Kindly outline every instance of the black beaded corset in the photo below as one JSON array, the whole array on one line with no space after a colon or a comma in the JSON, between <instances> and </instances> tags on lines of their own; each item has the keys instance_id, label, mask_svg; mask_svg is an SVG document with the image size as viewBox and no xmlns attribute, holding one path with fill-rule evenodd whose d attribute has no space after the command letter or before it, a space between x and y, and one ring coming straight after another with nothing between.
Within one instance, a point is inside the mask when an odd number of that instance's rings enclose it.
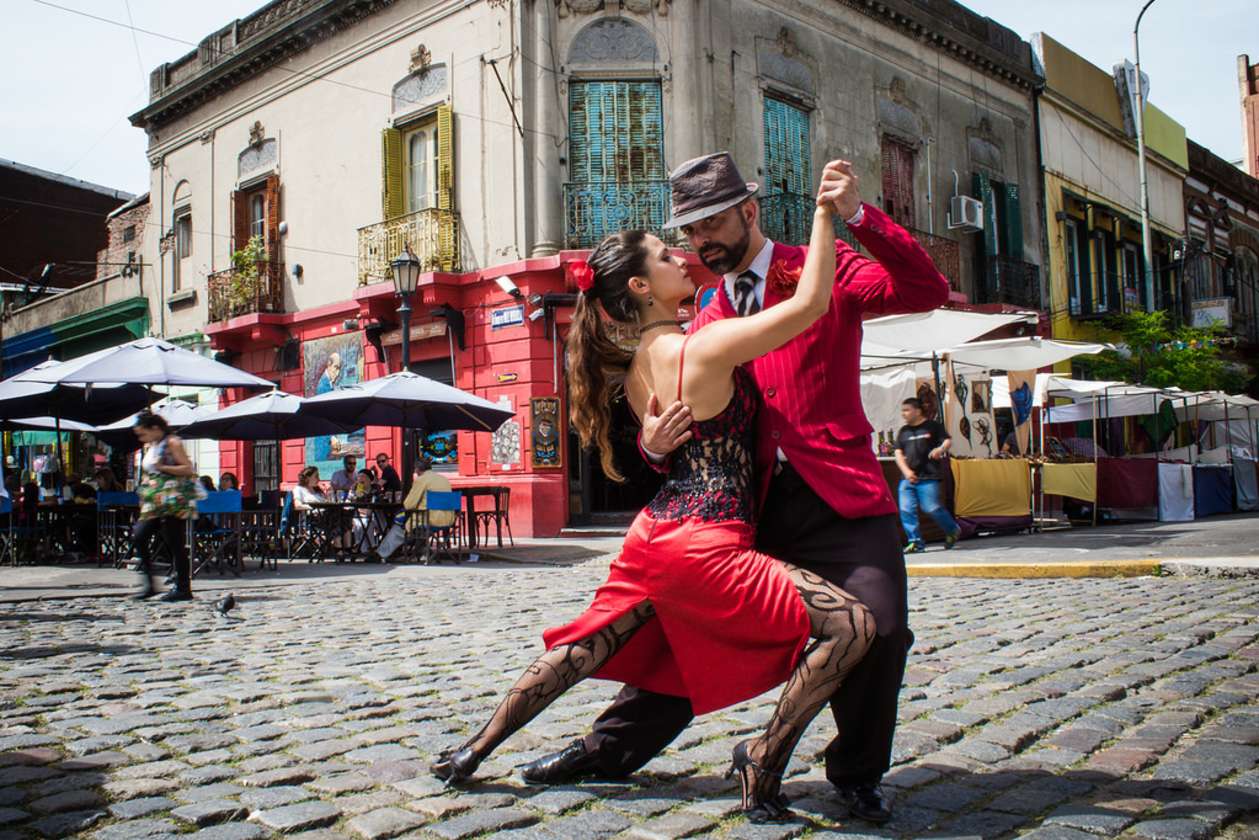
<instances>
[{"instance_id":1,"label":"black beaded corset","mask_svg":"<svg viewBox=\"0 0 1259 840\"><path fill-rule=\"evenodd\" d=\"M693 438L673 453L668 480L646 509L654 519L673 521L691 517L707 521L753 521L753 491L755 424L760 399L751 376L742 367L734 370L734 390L728 405L715 417L692 423Z\"/></svg>"}]
</instances>

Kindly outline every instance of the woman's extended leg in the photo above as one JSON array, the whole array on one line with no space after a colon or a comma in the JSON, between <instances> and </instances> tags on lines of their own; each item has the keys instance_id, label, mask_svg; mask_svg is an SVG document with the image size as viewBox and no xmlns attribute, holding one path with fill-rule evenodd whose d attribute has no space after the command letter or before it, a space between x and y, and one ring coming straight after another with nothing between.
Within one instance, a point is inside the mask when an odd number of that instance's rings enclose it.
<instances>
[{"instance_id":1,"label":"woman's extended leg","mask_svg":"<svg viewBox=\"0 0 1259 840\"><path fill-rule=\"evenodd\" d=\"M635 635L655 614L650 602L644 601L608 626L584 639L552 648L532 663L508 692L487 724L457 751L443 753L431 769L440 778L456 781L468 778L496 747L530 721L572 686L595 673Z\"/></svg>"},{"instance_id":2,"label":"woman's extended leg","mask_svg":"<svg viewBox=\"0 0 1259 840\"><path fill-rule=\"evenodd\" d=\"M845 592L814 573L783 563L784 568L799 591L809 616L814 642L804 652L787 682L763 735L736 745L733 770L739 772L743 786L743 808L752 821L780 820L787 816L785 802L777 795L781 776L797 743L810 722L835 693L845 677L866 653L876 633L875 621L864 605Z\"/></svg>"}]
</instances>

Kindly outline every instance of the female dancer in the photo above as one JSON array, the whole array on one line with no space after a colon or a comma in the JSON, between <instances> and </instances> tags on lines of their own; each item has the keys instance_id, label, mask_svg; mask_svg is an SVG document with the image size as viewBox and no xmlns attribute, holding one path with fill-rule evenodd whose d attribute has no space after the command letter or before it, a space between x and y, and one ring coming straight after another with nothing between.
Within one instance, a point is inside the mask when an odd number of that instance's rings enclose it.
<instances>
[{"instance_id":1,"label":"female dancer","mask_svg":"<svg viewBox=\"0 0 1259 840\"><path fill-rule=\"evenodd\" d=\"M134 531L134 543L140 559L140 572L143 578L142 588L137 597L144 600L156 593L152 572L152 539L160 532L172 559L175 584L160 600L167 601L192 600L190 564L185 536L186 520L196 517L194 482L196 472L178 438L172 434L165 418L145 411L137 417L132 431L144 446L141 486L139 490L140 504L139 520Z\"/></svg>"},{"instance_id":2,"label":"female dancer","mask_svg":"<svg viewBox=\"0 0 1259 840\"><path fill-rule=\"evenodd\" d=\"M817 207L811 247L794 297L752 316L720 320L688 337L675 319L679 304L695 292L684 266L658 238L642 232L623 233L604 240L589 258L594 277L582 282L569 343L571 417L584 445L598 445L605 474L618 478L608 436L615 379L621 378L632 407L641 415L653 393L674 393L694 410L693 438L674 454L668 483L637 519L591 608L573 623L544 633L548 651L521 675L484 728L458 750L441 754L433 773L454 782L468 778L491 751L575 683L592 675L689 698L697 715L746 700L788 680L765 733L736 745L731 771L741 777L744 812L754 821L784 820L789 814L779 790L782 773L802 732L867 649L875 633L874 620L862 604L823 579L753 551L753 435L759 398L741 365L801 334L828 310L835 267L831 208ZM618 322L640 324L641 344L631 355L607 336L599 309Z\"/></svg>"}]
</instances>

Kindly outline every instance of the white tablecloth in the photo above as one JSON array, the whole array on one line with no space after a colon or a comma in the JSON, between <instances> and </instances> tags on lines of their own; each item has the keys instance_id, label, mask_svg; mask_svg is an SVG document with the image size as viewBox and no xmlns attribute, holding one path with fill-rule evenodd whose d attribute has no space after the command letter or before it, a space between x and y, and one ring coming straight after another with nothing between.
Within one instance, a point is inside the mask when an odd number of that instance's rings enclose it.
<instances>
[{"instance_id":1,"label":"white tablecloth","mask_svg":"<svg viewBox=\"0 0 1259 840\"><path fill-rule=\"evenodd\" d=\"M1191 521L1195 518L1194 511L1194 498L1193 467L1188 464L1174 464L1162 463L1158 465L1159 489L1159 521Z\"/></svg>"}]
</instances>

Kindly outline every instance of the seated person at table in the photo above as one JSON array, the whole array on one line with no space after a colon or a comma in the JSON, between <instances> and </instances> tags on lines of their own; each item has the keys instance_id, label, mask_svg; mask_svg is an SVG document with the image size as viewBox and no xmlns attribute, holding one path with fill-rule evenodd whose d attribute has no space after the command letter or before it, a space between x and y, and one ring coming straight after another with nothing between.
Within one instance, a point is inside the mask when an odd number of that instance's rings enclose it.
<instances>
[{"instance_id":1,"label":"seated person at table","mask_svg":"<svg viewBox=\"0 0 1259 840\"><path fill-rule=\"evenodd\" d=\"M76 504L90 504L94 503L98 491L85 481L73 479L71 485L73 496L73 502Z\"/></svg>"},{"instance_id":2,"label":"seated person at table","mask_svg":"<svg viewBox=\"0 0 1259 840\"><path fill-rule=\"evenodd\" d=\"M368 560L377 562L388 559L405 541L406 534L424 524L424 517L412 514L421 511L427 511L427 495L430 490L434 492L450 492L452 488L445 476L432 471L430 462L425 457L419 457L414 465L412 486L403 504L405 510L395 516L394 523L381 542L377 550L369 553ZM454 524L458 514L454 511L434 511L428 514L428 526L440 528Z\"/></svg>"},{"instance_id":3,"label":"seated person at table","mask_svg":"<svg viewBox=\"0 0 1259 840\"><path fill-rule=\"evenodd\" d=\"M219 485L220 491L234 490L238 491L241 489L237 477L231 472L223 472L220 478Z\"/></svg>"},{"instance_id":4,"label":"seated person at table","mask_svg":"<svg viewBox=\"0 0 1259 840\"><path fill-rule=\"evenodd\" d=\"M358 472L355 484L351 492L351 498L355 501L369 501L375 491L376 482L372 472L368 469L363 469Z\"/></svg>"},{"instance_id":5,"label":"seated person at table","mask_svg":"<svg viewBox=\"0 0 1259 840\"><path fill-rule=\"evenodd\" d=\"M311 466L303 470L299 475L298 485L293 489L293 510L306 513L308 520L315 528L326 531L339 546L338 559L341 559L350 538L349 530L345 526L343 512L335 509L316 510L312 505L329 501L320 488L319 472L317 467Z\"/></svg>"},{"instance_id":6,"label":"seated person at table","mask_svg":"<svg viewBox=\"0 0 1259 840\"><path fill-rule=\"evenodd\" d=\"M356 481L357 467L357 458L352 455L346 455L343 459L343 469L334 472L330 480L331 495L335 499L344 499L353 489Z\"/></svg>"},{"instance_id":7,"label":"seated person at table","mask_svg":"<svg viewBox=\"0 0 1259 840\"><path fill-rule=\"evenodd\" d=\"M387 493L396 492L401 492L403 488L401 479L398 473L389 463L389 456L385 453L378 453L376 457L376 463L380 473L381 489Z\"/></svg>"},{"instance_id":8,"label":"seated person at table","mask_svg":"<svg viewBox=\"0 0 1259 840\"><path fill-rule=\"evenodd\" d=\"M413 484L403 504L405 511L427 511L427 495L430 490L436 492L452 492L452 486L445 476L431 469L431 464L427 458L419 457L416 461L413 472ZM433 527L445 527L454 524L458 514L454 511L434 511L428 515L427 524ZM408 529L423 523L423 517L409 517L408 522Z\"/></svg>"},{"instance_id":9,"label":"seated person at table","mask_svg":"<svg viewBox=\"0 0 1259 840\"><path fill-rule=\"evenodd\" d=\"M124 492L125 488L117 479L113 471L108 467L99 467L94 474L94 482L97 493L116 492Z\"/></svg>"},{"instance_id":10,"label":"seated person at table","mask_svg":"<svg viewBox=\"0 0 1259 840\"><path fill-rule=\"evenodd\" d=\"M215 492L215 486L212 477L208 475L203 475L199 477L199 483L206 492Z\"/></svg>"}]
</instances>

